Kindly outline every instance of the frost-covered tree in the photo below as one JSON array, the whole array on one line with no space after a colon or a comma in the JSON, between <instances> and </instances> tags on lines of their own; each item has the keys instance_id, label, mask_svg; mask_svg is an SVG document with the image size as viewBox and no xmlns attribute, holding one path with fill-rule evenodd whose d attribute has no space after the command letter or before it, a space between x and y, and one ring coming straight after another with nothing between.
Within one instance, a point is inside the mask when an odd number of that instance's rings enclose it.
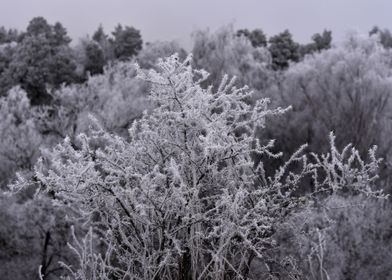
<instances>
[{"instance_id":1,"label":"frost-covered tree","mask_svg":"<svg viewBox=\"0 0 392 280\"><path fill-rule=\"evenodd\" d=\"M50 90L58 87L64 83L68 84L76 81L76 77L75 72L76 68L69 45L70 39L67 35L65 28L58 22L53 26L48 24L44 18L39 17L32 20L27 28L27 32L22 34L20 43L15 48L11 60L2 74L3 78L8 81L6 88L1 88L3 95L13 86L20 85L27 93L32 105L38 105L47 104L51 101Z\"/></svg>"},{"instance_id":2,"label":"frost-covered tree","mask_svg":"<svg viewBox=\"0 0 392 280\"><path fill-rule=\"evenodd\" d=\"M278 146L287 154L294 152L302 143L307 142L313 152L328 151L329 144L324 135L330 131L334 131L337 136L337 146L342 147L348 143L352 143L358 148L362 156L366 154L368 147L376 144L384 158L384 167L383 176L389 176L390 171L390 143L389 138L391 126L390 122L392 81L391 77L392 53L380 45L376 38L361 37L357 35L350 35L342 44L333 48L305 58L304 61L292 66L284 75L283 80L271 96L281 106L293 105L293 111L277 121L272 120L268 136L279 140Z\"/></svg>"},{"instance_id":3,"label":"frost-covered tree","mask_svg":"<svg viewBox=\"0 0 392 280\"><path fill-rule=\"evenodd\" d=\"M392 35L390 31L391 30L385 29L382 30L382 29L376 26L372 28L372 29L369 33L370 36L378 36L381 44L386 48L392 48Z\"/></svg>"},{"instance_id":4,"label":"frost-covered tree","mask_svg":"<svg viewBox=\"0 0 392 280\"><path fill-rule=\"evenodd\" d=\"M12 43L7 43L0 45L0 96L2 96L6 95L7 91L7 90L11 88L13 84L13 80L11 76L9 74L7 70L8 67L12 60L12 58L15 52L17 44L16 42L10 42Z\"/></svg>"},{"instance_id":5,"label":"frost-covered tree","mask_svg":"<svg viewBox=\"0 0 392 280\"><path fill-rule=\"evenodd\" d=\"M243 36L237 36L232 26L227 26L222 28L214 33L208 31L199 31L194 33L193 59L195 67L204 69L210 73L210 75L206 83L207 85L211 84L216 87L220 85L221 77L225 74L237 77L237 83L241 85L248 85L254 89L259 90L266 88L269 83L272 76L269 69L271 65L271 57L267 49L260 47L254 48L249 40Z\"/></svg>"},{"instance_id":6,"label":"frost-covered tree","mask_svg":"<svg viewBox=\"0 0 392 280\"><path fill-rule=\"evenodd\" d=\"M289 254L293 255L304 274L309 279L351 279L355 280L368 279L389 279L392 275L390 269L392 263L391 254L391 224L390 220L391 204L390 200L375 200L360 196L353 197L349 196L343 197L332 196L325 201L322 206L310 204L300 212L296 213L279 226L278 238L281 242L280 253L283 257Z\"/></svg>"},{"instance_id":7,"label":"frost-covered tree","mask_svg":"<svg viewBox=\"0 0 392 280\"><path fill-rule=\"evenodd\" d=\"M102 122L103 126L111 132L123 135L127 134L127 129L135 119L140 118L145 110L149 110L152 106L147 99L147 84L136 78L136 70L133 64L128 62L119 62L104 68L104 73L100 75L90 76L84 84L80 85L76 84L63 87L52 94L54 100L51 105L41 110L47 115L42 118L40 129L52 135L57 135L58 140L68 136L72 139L79 133L88 131L89 123L89 114L92 114Z\"/></svg>"},{"instance_id":8,"label":"frost-covered tree","mask_svg":"<svg viewBox=\"0 0 392 280\"><path fill-rule=\"evenodd\" d=\"M12 88L7 95L0 98L0 132L2 136L0 144L0 188L4 189L7 183L14 179L16 171L22 172L28 175L40 154L41 148L49 148L63 140L67 136L73 139L79 133L88 131L89 124L88 115L93 113L110 132L125 135L128 128L134 120L141 117L144 111L152 108L152 104L147 100L146 94L148 87L145 83L136 78L136 70L132 63L118 63L110 67L107 67L102 75L97 75L89 78L84 85L75 85L65 86L52 93L52 101L50 105L44 106L32 106L26 92L19 87Z\"/></svg>"},{"instance_id":9,"label":"frost-covered tree","mask_svg":"<svg viewBox=\"0 0 392 280\"><path fill-rule=\"evenodd\" d=\"M0 194L0 271L2 279L24 280L26 279L39 280L39 271L44 275L43 279L48 280L59 279L64 270L59 261L73 262L74 257L67 249L67 242L69 239L69 225L64 218L64 214L62 210L54 207L49 198L31 199L22 199L16 196L10 197Z\"/></svg>"},{"instance_id":10,"label":"frost-covered tree","mask_svg":"<svg viewBox=\"0 0 392 280\"><path fill-rule=\"evenodd\" d=\"M139 53L136 58L138 65L142 68L146 69L150 69L155 67L159 58L167 57L177 53L181 60L185 59L187 55L186 51L182 48L180 46L177 42L173 41L163 42L158 41L151 43L147 43L145 47Z\"/></svg>"},{"instance_id":11,"label":"frost-covered tree","mask_svg":"<svg viewBox=\"0 0 392 280\"><path fill-rule=\"evenodd\" d=\"M1 137L0 148L0 189L4 189L7 182L14 177L16 171L27 170L31 170L39 154L39 148L42 142L42 137L37 128L35 121L35 117L25 92L19 88L14 88L9 92L7 96L0 98L0 133Z\"/></svg>"},{"instance_id":12,"label":"frost-covered tree","mask_svg":"<svg viewBox=\"0 0 392 280\"><path fill-rule=\"evenodd\" d=\"M262 143L255 139L255 131L265 126L265 117L283 113L284 109L267 109L268 100L260 99L253 107L243 101L252 94L245 88L236 88L226 75L217 89L204 88L200 85L208 76L205 71L194 70L191 66L191 56L181 63L176 55L158 63L158 71L139 72L139 77L151 83L150 97L157 107L134 123L129 131L129 140L107 132L96 122L89 136L82 133L76 146L67 139L46 155L36 167L35 183L42 192L49 193L57 204L71 209L70 217L89 224L92 228L84 240L75 242L71 247L78 257L80 266L65 265L71 279L110 279L114 278L137 279L261 279L274 276L273 268L269 264L268 251L276 246L273 234L277 226L286 216L317 195L339 194L349 191L378 196L380 192L373 188L379 161L375 156L375 149L370 150L369 162L362 161L356 149L347 147L342 151L335 149L334 135L330 135L331 151L323 156L312 155L309 159L303 154L304 146L299 150L271 176L266 176L262 160L256 164L252 159L253 154L275 158L280 155L272 153L273 141ZM302 198L295 195L307 178L313 179L313 193ZM21 180L12 186L16 190L33 183L25 180ZM251 268L256 266L266 268L255 275ZM289 165L297 165L297 172L288 172ZM93 250L97 244L103 247L102 251Z\"/></svg>"}]
</instances>

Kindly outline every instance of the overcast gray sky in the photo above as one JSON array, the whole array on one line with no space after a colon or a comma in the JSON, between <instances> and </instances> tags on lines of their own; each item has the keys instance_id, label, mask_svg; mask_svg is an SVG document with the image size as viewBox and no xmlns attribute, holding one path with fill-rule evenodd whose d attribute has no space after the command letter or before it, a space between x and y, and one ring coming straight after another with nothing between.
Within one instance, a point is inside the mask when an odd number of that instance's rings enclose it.
<instances>
[{"instance_id":1,"label":"overcast gray sky","mask_svg":"<svg viewBox=\"0 0 392 280\"><path fill-rule=\"evenodd\" d=\"M187 47L191 46L190 33L196 29L205 28L216 29L225 24L233 23L236 28L261 28L269 35L275 34L287 28L293 33L295 39L300 42L307 42L313 33L319 32L326 28L332 30L335 39L340 40L347 31L356 30L360 32L367 32L374 25L392 28L392 0L235 0L110 0L0 0L0 25L21 29L25 29L30 19L36 16L44 16L51 24L58 20L65 26L74 40L91 33L102 23L106 32L110 32L117 23L133 26L141 30L144 41L165 40L176 40Z\"/></svg>"}]
</instances>

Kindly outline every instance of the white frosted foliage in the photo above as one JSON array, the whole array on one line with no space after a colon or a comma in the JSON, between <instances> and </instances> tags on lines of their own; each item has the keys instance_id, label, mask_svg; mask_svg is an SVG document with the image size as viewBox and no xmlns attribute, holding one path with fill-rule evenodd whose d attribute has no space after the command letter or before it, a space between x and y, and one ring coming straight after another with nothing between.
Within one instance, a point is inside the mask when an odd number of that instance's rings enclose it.
<instances>
[{"instance_id":1,"label":"white frosted foliage","mask_svg":"<svg viewBox=\"0 0 392 280\"><path fill-rule=\"evenodd\" d=\"M235 88L235 79L224 77L218 89L205 89L200 85L208 76L207 72L192 69L190 55L183 63L174 55L159 62L157 69L146 72L139 70L139 77L151 83L150 97L157 106L150 114L146 114L129 128L130 140L106 132L96 121L90 135L79 135L79 149L66 140L51 151L36 169L36 176L44 191L50 192L58 204L72 207L76 219L82 219L92 228L84 240L71 247L79 255L80 267L68 267L71 279L247 279L252 262L266 260L265 250L276 245L272 237L276 225L287 215L320 193L327 194L350 190L376 196L382 195L373 189L379 160L375 156L375 149L370 150L370 162L364 162L354 148L348 147L341 152L334 147L334 135L331 134L331 151L328 155L306 157L303 147L271 177L265 177L263 161L257 164L251 159L255 153L265 157L280 157L273 149L273 142L261 143L254 138L255 131L265 126L265 117L284 113L287 109L268 109L268 99L261 99L252 107L244 101L253 94L246 88ZM296 193L310 178L315 191L298 198ZM93 240L102 240L105 253L101 254L93 250Z\"/></svg>"}]
</instances>

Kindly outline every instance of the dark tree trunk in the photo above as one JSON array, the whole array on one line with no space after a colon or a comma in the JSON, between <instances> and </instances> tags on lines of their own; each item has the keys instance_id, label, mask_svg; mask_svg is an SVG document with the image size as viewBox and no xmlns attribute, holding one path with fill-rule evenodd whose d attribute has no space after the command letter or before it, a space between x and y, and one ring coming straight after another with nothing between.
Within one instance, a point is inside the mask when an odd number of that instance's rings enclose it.
<instances>
[{"instance_id":1,"label":"dark tree trunk","mask_svg":"<svg viewBox=\"0 0 392 280\"><path fill-rule=\"evenodd\" d=\"M189 248L186 248L184 253L180 256L179 265L179 275L178 279L181 280L192 280L191 261L191 256Z\"/></svg>"},{"instance_id":2,"label":"dark tree trunk","mask_svg":"<svg viewBox=\"0 0 392 280\"><path fill-rule=\"evenodd\" d=\"M51 236L49 231L48 230L45 234L44 246L42 254L41 270L42 276L43 274L43 279L46 279L47 274L47 270L52 260L51 256L48 260L48 249Z\"/></svg>"}]
</instances>

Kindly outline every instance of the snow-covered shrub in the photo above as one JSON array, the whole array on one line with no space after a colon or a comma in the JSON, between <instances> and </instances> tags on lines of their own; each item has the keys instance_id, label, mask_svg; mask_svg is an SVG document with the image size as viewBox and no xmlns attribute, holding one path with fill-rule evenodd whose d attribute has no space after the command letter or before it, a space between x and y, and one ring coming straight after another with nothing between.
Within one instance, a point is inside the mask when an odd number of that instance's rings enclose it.
<instances>
[{"instance_id":1,"label":"snow-covered shrub","mask_svg":"<svg viewBox=\"0 0 392 280\"><path fill-rule=\"evenodd\" d=\"M392 253L391 242L392 238L390 216L392 203L388 200L370 199L362 196L348 197L331 196L321 205L309 205L301 211L293 215L279 227L278 235L281 240L280 252L283 256L290 255L294 256L304 275L311 279L351 279L355 280L370 279L388 279L392 277L390 268L392 264Z\"/></svg>"},{"instance_id":2,"label":"snow-covered shrub","mask_svg":"<svg viewBox=\"0 0 392 280\"><path fill-rule=\"evenodd\" d=\"M360 152L364 156L370 146L377 145L381 154L385 159L384 164L389 170L383 173L384 178L391 171L389 159L391 152L390 148L391 118L392 66L392 51L384 48L374 37L370 38L352 34L340 45L313 55L306 56L303 61L290 67L284 75L282 80L272 92L271 97L279 106L291 105L293 110L281 118L272 121L267 136L278 140L277 146L287 155L293 152L306 141L313 152L324 152L328 150L329 144L325 136L330 131L334 131L337 137L336 144L340 148L351 142Z\"/></svg>"},{"instance_id":3,"label":"snow-covered shrub","mask_svg":"<svg viewBox=\"0 0 392 280\"><path fill-rule=\"evenodd\" d=\"M253 47L250 41L244 36L238 36L231 26L226 26L213 33L207 31L198 31L193 34L194 43L193 48L193 61L196 68L204 69L211 74L206 82L207 85L219 86L222 76L226 74L230 76L236 76L238 85L247 85L256 90L263 90L268 86L274 75L270 69L271 68L272 58L267 48L261 47Z\"/></svg>"},{"instance_id":4,"label":"snow-covered shrub","mask_svg":"<svg viewBox=\"0 0 392 280\"><path fill-rule=\"evenodd\" d=\"M136 118L140 118L145 110L149 110L151 106L147 99L147 84L136 78L136 70L133 64L127 63L119 63L106 68L104 74L91 77L82 85L76 84L62 87L52 94L52 104L43 106L31 106L26 92L19 87L12 88L6 96L0 97L0 133L1 137L0 148L0 188L4 188L8 182L14 178L16 171L30 171L40 154L40 148L49 148L58 143L68 136L73 139L78 133L88 131L88 115L91 113L101 120L103 124L109 131L121 134L127 134L127 129Z\"/></svg>"},{"instance_id":5,"label":"snow-covered shrub","mask_svg":"<svg viewBox=\"0 0 392 280\"><path fill-rule=\"evenodd\" d=\"M92 76L82 85L73 85L64 87L53 93L54 100L52 105L45 109L46 115L42 120L41 129L51 134L55 134L63 139L68 135L72 140L79 133L88 131L89 123L88 119L89 114L92 114L101 121L105 128L112 132L120 134L127 134L127 129L135 119L140 118L145 110L149 110L151 106L147 99L147 84L136 78L136 70L133 64L126 62L119 62L105 68L104 74Z\"/></svg>"},{"instance_id":6,"label":"snow-covered shrub","mask_svg":"<svg viewBox=\"0 0 392 280\"><path fill-rule=\"evenodd\" d=\"M25 170L30 170L33 166L39 154L39 147L42 142L42 138L36 126L34 113L30 105L30 103L25 92L19 88L14 88L9 91L8 95L0 98L0 133L1 137L0 146L0 188L5 187L6 183L14 177L16 171Z\"/></svg>"},{"instance_id":7,"label":"snow-covered shrub","mask_svg":"<svg viewBox=\"0 0 392 280\"><path fill-rule=\"evenodd\" d=\"M54 207L48 198L22 200L17 196L11 197L0 195L0 279L6 279L20 280L31 279L39 279L39 267L47 280L54 279L59 279L64 269L59 263L60 261L73 263L74 256L67 250L68 232L68 223L63 219L64 214L62 210Z\"/></svg>"},{"instance_id":8,"label":"snow-covered shrub","mask_svg":"<svg viewBox=\"0 0 392 280\"><path fill-rule=\"evenodd\" d=\"M72 210L73 218L93 227L85 239L71 246L80 260L80 267L68 266L70 279L247 279L266 279L275 275L268 263L269 259L268 251L278 245L272 236L277 226L286 216L317 196L344 193L348 191L380 196L374 185L379 160L375 156L375 149L370 150L369 162L363 162L355 148L347 147L341 152L336 149L333 135L330 136L331 152L321 156L313 154L309 158L303 154L305 147L301 148L269 178L265 175L263 161L254 164L252 154L275 158L280 155L272 153L273 141L261 143L255 139L255 131L265 126L265 117L284 113L286 109L268 109L268 100L260 99L253 107L244 102L252 93L246 88L236 88L233 81L225 76L217 91L199 86L208 78L207 72L191 69L191 56L181 63L176 55L158 63L159 71L139 72L139 76L151 84L150 99L158 106L135 122L129 130L129 139L108 132L96 122L89 135L80 134L78 149L67 139L46 155L36 167L36 178L41 190L53 196L56 203ZM313 181L313 193L299 198L295 193L302 187L302 180ZM266 268L255 276L249 269L256 264ZM104 242L102 253L92 249L99 242ZM22 180L12 186L17 189L29 183ZM288 172L292 165L296 166L297 173Z\"/></svg>"},{"instance_id":9,"label":"snow-covered shrub","mask_svg":"<svg viewBox=\"0 0 392 280\"><path fill-rule=\"evenodd\" d=\"M139 52L136 58L138 64L141 68L150 69L155 68L159 58L164 58L172 55L177 53L181 60L185 59L187 55L185 50L179 46L181 45L174 41L158 41L151 43L147 43L145 47Z\"/></svg>"}]
</instances>

